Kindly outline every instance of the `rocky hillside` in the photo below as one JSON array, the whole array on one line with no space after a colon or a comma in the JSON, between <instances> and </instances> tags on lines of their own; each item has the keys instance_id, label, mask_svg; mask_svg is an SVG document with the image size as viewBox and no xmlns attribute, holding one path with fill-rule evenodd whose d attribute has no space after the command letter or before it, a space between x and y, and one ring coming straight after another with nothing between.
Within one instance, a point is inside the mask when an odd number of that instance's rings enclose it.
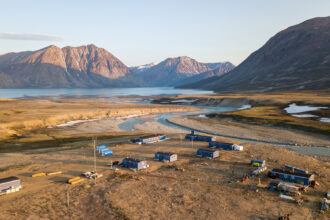
<instances>
[{"instance_id":1,"label":"rocky hillside","mask_svg":"<svg viewBox=\"0 0 330 220\"><path fill-rule=\"evenodd\" d=\"M163 61L156 65L146 68L142 71L137 72L138 76L143 78L147 86L176 86L184 83L185 82L194 82L208 77L213 76L214 73L210 73L210 71L213 71L213 67L219 69L214 72L225 72L230 70L235 67L229 62L223 63L201 63L191 58L184 56L181 57L169 58Z\"/></svg>"},{"instance_id":2,"label":"rocky hillside","mask_svg":"<svg viewBox=\"0 0 330 220\"><path fill-rule=\"evenodd\" d=\"M136 67L129 68L113 55L104 49L91 45L76 47L67 47L61 48L52 45L37 51L29 51L17 53L10 53L0 56L0 88L98 88L121 87L143 87L166 86L175 86L187 83L192 83L200 80L227 72L235 66L228 62L222 63L201 63L188 57L169 58L158 64L152 63Z\"/></svg>"},{"instance_id":3,"label":"rocky hillside","mask_svg":"<svg viewBox=\"0 0 330 220\"><path fill-rule=\"evenodd\" d=\"M81 88L96 87L126 86L132 82L126 77L130 72L129 68L120 61L120 60L104 49L96 47L95 45L89 45L78 47L68 47L60 48L56 46L50 46L37 51L32 51L16 53L11 53L0 56L0 88L74 88L79 87Z\"/></svg>"},{"instance_id":4,"label":"rocky hillside","mask_svg":"<svg viewBox=\"0 0 330 220\"><path fill-rule=\"evenodd\" d=\"M219 92L257 92L280 91L324 90L329 90L330 86L330 17L324 17L322 18L316 18L308 20L302 23L288 28L280 32L274 36L263 46L258 50L253 53L244 61L233 70L226 74L197 82L183 87L190 88L197 88L212 89Z\"/></svg>"},{"instance_id":5,"label":"rocky hillside","mask_svg":"<svg viewBox=\"0 0 330 220\"><path fill-rule=\"evenodd\" d=\"M184 85L190 83L195 83L200 81L206 79L216 76L220 76L234 69L235 67L232 63L228 62L224 62L222 63L210 63L212 64L206 63L206 65L210 68L215 68L208 71L189 77L183 79L176 82L175 86Z\"/></svg>"}]
</instances>

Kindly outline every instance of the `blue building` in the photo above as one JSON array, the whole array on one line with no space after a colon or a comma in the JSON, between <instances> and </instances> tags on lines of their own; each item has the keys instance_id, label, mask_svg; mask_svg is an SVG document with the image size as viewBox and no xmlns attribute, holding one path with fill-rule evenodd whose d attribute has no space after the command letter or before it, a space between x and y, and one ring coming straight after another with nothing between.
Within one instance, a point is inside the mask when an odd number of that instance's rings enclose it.
<instances>
[{"instance_id":1,"label":"blue building","mask_svg":"<svg viewBox=\"0 0 330 220\"><path fill-rule=\"evenodd\" d=\"M206 149L200 148L202 149L198 149L196 153L198 155L196 156L202 157L213 158L211 159L219 157L219 151L217 150L213 150L205 148Z\"/></svg>"},{"instance_id":2,"label":"blue building","mask_svg":"<svg viewBox=\"0 0 330 220\"><path fill-rule=\"evenodd\" d=\"M208 142L215 141L215 137L208 136L202 135L198 135L194 133L194 129L193 131L192 129L191 134L187 134L185 137L185 140L194 141L201 141Z\"/></svg>"},{"instance_id":3,"label":"blue building","mask_svg":"<svg viewBox=\"0 0 330 220\"><path fill-rule=\"evenodd\" d=\"M144 169L148 167L149 167L147 163L147 161L143 160L141 160L133 158L128 158L128 157L124 159L121 164L122 166L132 169L138 169L136 170Z\"/></svg>"},{"instance_id":4,"label":"blue building","mask_svg":"<svg viewBox=\"0 0 330 220\"><path fill-rule=\"evenodd\" d=\"M168 152L158 152L156 153L155 154L155 160L164 161L172 162L177 160L177 154L172 153Z\"/></svg>"},{"instance_id":5,"label":"blue building","mask_svg":"<svg viewBox=\"0 0 330 220\"><path fill-rule=\"evenodd\" d=\"M209 142L209 147L211 148L215 147L214 148L226 150L234 150L241 151L243 150L243 146L240 146L235 144L229 143L225 143L213 141Z\"/></svg>"},{"instance_id":6,"label":"blue building","mask_svg":"<svg viewBox=\"0 0 330 220\"><path fill-rule=\"evenodd\" d=\"M136 138L132 139L131 142L133 143L144 144L156 142L166 140L166 135L161 134L157 134L155 135L143 136Z\"/></svg>"},{"instance_id":7,"label":"blue building","mask_svg":"<svg viewBox=\"0 0 330 220\"><path fill-rule=\"evenodd\" d=\"M294 167L289 165L285 165L285 168L290 171L295 172L303 173L307 174L309 172L306 170Z\"/></svg>"},{"instance_id":8,"label":"blue building","mask_svg":"<svg viewBox=\"0 0 330 220\"><path fill-rule=\"evenodd\" d=\"M97 152L102 156L111 156L113 154L112 150L111 150L107 147L104 145L100 145L96 147Z\"/></svg>"},{"instance_id":9,"label":"blue building","mask_svg":"<svg viewBox=\"0 0 330 220\"><path fill-rule=\"evenodd\" d=\"M315 186L314 174L308 174L293 172L288 171L280 169L273 169L273 170L268 172L268 175L270 178L284 180L282 181L292 182L308 186Z\"/></svg>"}]
</instances>

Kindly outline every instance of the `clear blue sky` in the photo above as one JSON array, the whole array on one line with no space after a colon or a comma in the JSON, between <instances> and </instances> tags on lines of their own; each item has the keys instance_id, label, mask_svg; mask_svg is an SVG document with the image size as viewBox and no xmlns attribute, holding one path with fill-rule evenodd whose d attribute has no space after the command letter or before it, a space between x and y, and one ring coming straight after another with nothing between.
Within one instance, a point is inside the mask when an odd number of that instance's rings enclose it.
<instances>
[{"instance_id":1,"label":"clear blue sky","mask_svg":"<svg viewBox=\"0 0 330 220\"><path fill-rule=\"evenodd\" d=\"M330 0L230 0L225 1L219 0L52 0L0 0L1 6L0 21L0 54L14 51L35 50L54 44L61 47L69 45L78 46L92 43L108 50L120 59L127 65L131 66L160 61L166 58L186 55L203 62L230 61L237 65L251 53L262 46L268 39L279 31L293 25L314 17L330 16Z\"/></svg>"}]
</instances>

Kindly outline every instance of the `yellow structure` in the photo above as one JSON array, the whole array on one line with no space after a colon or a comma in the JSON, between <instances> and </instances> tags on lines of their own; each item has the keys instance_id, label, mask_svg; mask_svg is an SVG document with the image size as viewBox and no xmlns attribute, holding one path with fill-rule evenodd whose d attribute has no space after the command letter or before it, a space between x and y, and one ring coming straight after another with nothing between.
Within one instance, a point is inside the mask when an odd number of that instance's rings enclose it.
<instances>
[{"instance_id":1,"label":"yellow structure","mask_svg":"<svg viewBox=\"0 0 330 220\"><path fill-rule=\"evenodd\" d=\"M68 183L72 184L72 182L74 182L82 179L79 177L74 177L76 178L72 178L68 180Z\"/></svg>"},{"instance_id":2,"label":"yellow structure","mask_svg":"<svg viewBox=\"0 0 330 220\"><path fill-rule=\"evenodd\" d=\"M53 175L62 174L62 171L56 171L58 172L47 173L48 176Z\"/></svg>"},{"instance_id":3,"label":"yellow structure","mask_svg":"<svg viewBox=\"0 0 330 220\"><path fill-rule=\"evenodd\" d=\"M32 177L34 178L35 177L46 176L46 173L36 173L38 174L33 174Z\"/></svg>"}]
</instances>

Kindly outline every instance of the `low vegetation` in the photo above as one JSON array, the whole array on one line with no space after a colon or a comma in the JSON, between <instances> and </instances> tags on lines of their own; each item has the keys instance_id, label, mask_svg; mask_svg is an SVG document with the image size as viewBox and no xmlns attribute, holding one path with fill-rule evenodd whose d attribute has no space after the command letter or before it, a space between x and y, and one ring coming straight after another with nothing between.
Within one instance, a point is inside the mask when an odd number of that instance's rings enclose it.
<instances>
[{"instance_id":1,"label":"low vegetation","mask_svg":"<svg viewBox=\"0 0 330 220\"><path fill-rule=\"evenodd\" d=\"M210 114L209 117L214 118L229 118L237 121L256 124L258 125L277 126L288 128L300 129L306 131L325 134L330 136L330 124L306 118L302 118L296 117L289 115L279 106L259 106L248 109L232 112L228 112L216 114Z\"/></svg>"}]
</instances>

